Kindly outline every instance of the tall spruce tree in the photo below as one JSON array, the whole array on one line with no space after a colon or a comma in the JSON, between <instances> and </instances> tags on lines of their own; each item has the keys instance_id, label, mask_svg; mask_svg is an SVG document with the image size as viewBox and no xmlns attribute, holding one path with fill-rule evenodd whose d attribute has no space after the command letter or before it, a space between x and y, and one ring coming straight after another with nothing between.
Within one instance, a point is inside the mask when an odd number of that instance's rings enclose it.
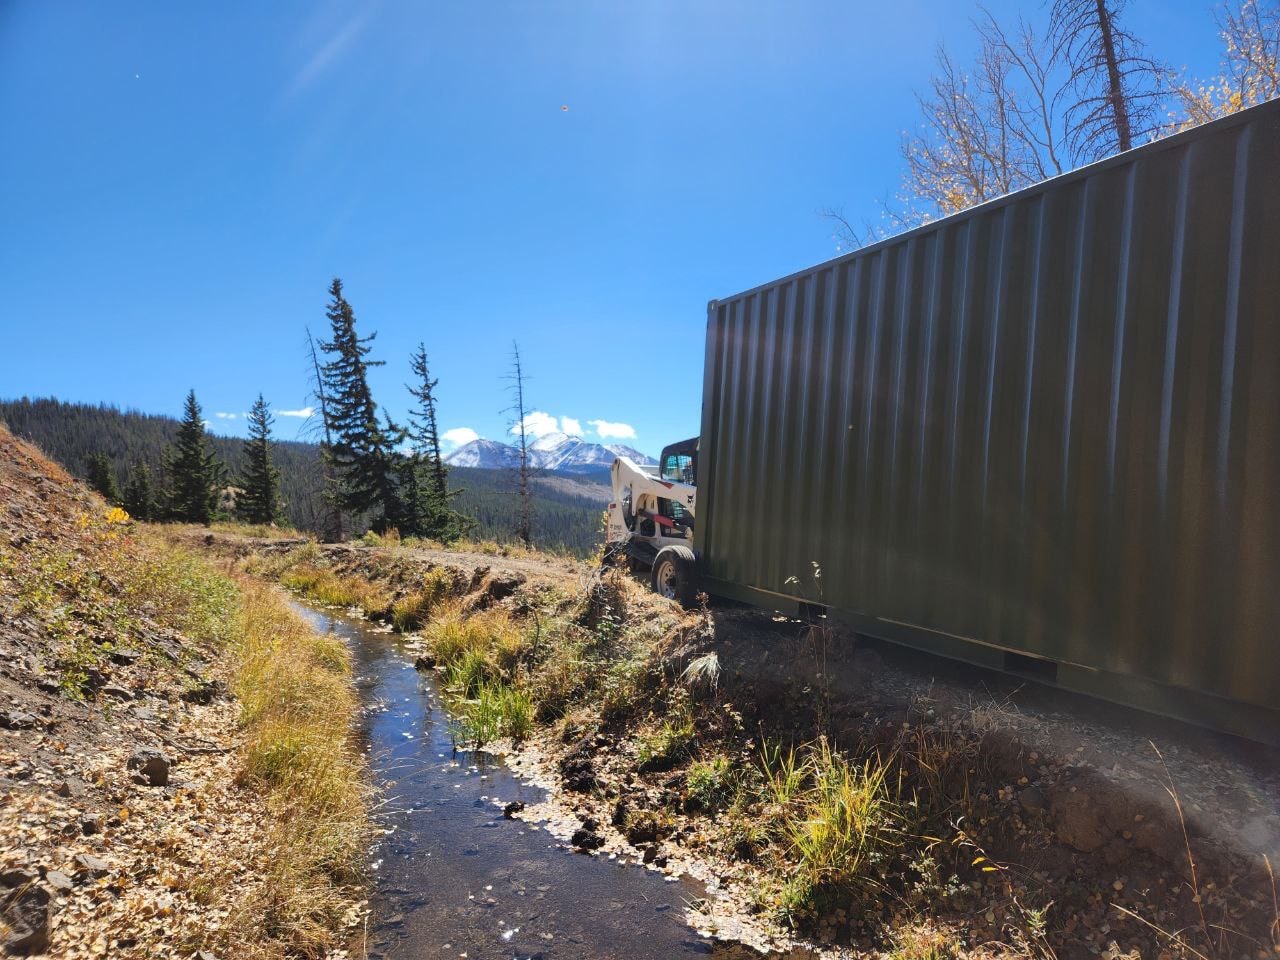
<instances>
[{"instance_id":1,"label":"tall spruce tree","mask_svg":"<svg viewBox=\"0 0 1280 960\"><path fill-rule=\"evenodd\" d=\"M144 521L151 521L157 519L157 507L150 469L144 461L133 465L129 472L124 491L123 500L124 509L134 518Z\"/></svg>"},{"instance_id":2,"label":"tall spruce tree","mask_svg":"<svg viewBox=\"0 0 1280 960\"><path fill-rule=\"evenodd\" d=\"M168 472L171 480L170 511L173 519L184 522L210 524L216 512L220 487L225 477L225 470L213 451L205 428L202 413L193 390L186 397L184 413L168 464Z\"/></svg>"},{"instance_id":3,"label":"tall spruce tree","mask_svg":"<svg viewBox=\"0 0 1280 960\"><path fill-rule=\"evenodd\" d=\"M431 377L425 345L420 343L411 360L411 369L417 380L407 388L418 403L409 413L409 423L406 434L414 449L410 462L405 486L407 510L413 514L415 532L442 542L451 542L466 534L475 524L474 519L452 509L451 502L461 491L449 491L447 480L447 468L441 455L439 438L435 392L438 380Z\"/></svg>"},{"instance_id":4,"label":"tall spruce tree","mask_svg":"<svg viewBox=\"0 0 1280 960\"><path fill-rule=\"evenodd\" d=\"M321 349L332 358L322 366L322 378L327 397L326 424L331 439L330 455L339 484L335 497L342 508L357 513L374 512L373 528L380 533L404 523L404 513L399 486L401 472L392 438L379 422L378 412L368 384L367 369L384 363L366 359L375 333L361 339L357 334L353 309L344 296L341 279L334 278L329 291L331 299L327 312L331 328L331 340L321 343Z\"/></svg>"},{"instance_id":5,"label":"tall spruce tree","mask_svg":"<svg viewBox=\"0 0 1280 960\"><path fill-rule=\"evenodd\" d=\"M94 452L88 458L87 480L91 488L101 495L108 503L119 504L121 500L120 493L110 458L104 452Z\"/></svg>"},{"instance_id":6,"label":"tall spruce tree","mask_svg":"<svg viewBox=\"0 0 1280 960\"><path fill-rule=\"evenodd\" d=\"M271 427L275 419L263 397L260 393L248 416L249 436L244 445L244 470L239 484L242 490L236 501L237 514L246 522L256 524L271 524L276 522L281 514L280 490L280 475L273 463L271 445Z\"/></svg>"},{"instance_id":7,"label":"tall spruce tree","mask_svg":"<svg viewBox=\"0 0 1280 960\"><path fill-rule=\"evenodd\" d=\"M332 457L332 432L330 428L329 406L323 373L316 351L316 342L308 327L306 332L313 382L313 391L321 413L321 455L323 467L323 488L321 492L323 507L320 523L320 531L326 542L341 542L343 538L343 519L339 492L339 484Z\"/></svg>"}]
</instances>

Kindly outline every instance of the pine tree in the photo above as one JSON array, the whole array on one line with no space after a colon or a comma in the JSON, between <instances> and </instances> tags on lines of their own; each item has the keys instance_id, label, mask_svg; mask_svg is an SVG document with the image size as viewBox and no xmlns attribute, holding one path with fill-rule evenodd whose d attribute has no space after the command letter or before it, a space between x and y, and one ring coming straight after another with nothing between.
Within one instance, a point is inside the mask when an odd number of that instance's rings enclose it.
<instances>
[{"instance_id":1,"label":"pine tree","mask_svg":"<svg viewBox=\"0 0 1280 960\"><path fill-rule=\"evenodd\" d=\"M280 517L281 507L279 495L280 474L273 464L271 446L271 427L275 419L263 397L260 393L248 416L249 436L244 445L245 468L239 484L243 490L237 499L237 514L246 522L256 524L273 524Z\"/></svg>"},{"instance_id":2,"label":"pine tree","mask_svg":"<svg viewBox=\"0 0 1280 960\"><path fill-rule=\"evenodd\" d=\"M400 469L393 440L379 422L378 412L368 384L367 373L369 367L382 365L382 361L366 360L374 334L361 339L356 332L354 312L344 296L341 280L335 277L330 288L331 301L326 313L331 325L332 339L321 344L322 350L333 358L322 366L322 377L327 396L326 425L332 439L330 454L339 485L336 495L340 507L356 513L375 512L374 529L381 532L400 525L404 519L399 487Z\"/></svg>"},{"instance_id":3,"label":"pine tree","mask_svg":"<svg viewBox=\"0 0 1280 960\"><path fill-rule=\"evenodd\" d=\"M121 499L119 490L110 459L106 453L96 452L89 456L88 461L87 480L91 488L97 492L110 504L118 505Z\"/></svg>"},{"instance_id":4,"label":"pine tree","mask_svg":"<svg viewBox=\"0 0 1280 960\"><path fill-rule=\"evenodd\" d=\"M157 519L157 508L150 470L146 463L136 463L131 467L124 490L123 503L124 508L132 517L144 521L151 521Z\"/></svg>"},{"instance_id":5,"label":"pine tree","mask_svg":"<svg viewBox=\"0 0 1280 960\"><path fill-rule=\"evenodd\" d=\"M464 536L476 523L473 519L452 509L450 503L461 491L449 491L447 480L447 469L441 456L436 408L435 389L439 381L431 377L425 345L421 343L411 359L411 369L418 381L407 386L418 405L409 414L409 426L406 432L414 447L414 454L409 459L405 489L406 512L413 514L415 533L446 543Z\"/></svg>"},{"instance_id":6,"label":"pine tree","mask_svg":"<svg viewBox=\"0 0 1280 960\"><path fill-rule=\"evenodd\" d=\"M173 519L184 522L210 524L216 512L220 486L226 473L213 451L205 430L201 409L192 389L186 399L184 413L168 465L168 473L171 478L170 511Z\"/></svg>"}]
</instances>

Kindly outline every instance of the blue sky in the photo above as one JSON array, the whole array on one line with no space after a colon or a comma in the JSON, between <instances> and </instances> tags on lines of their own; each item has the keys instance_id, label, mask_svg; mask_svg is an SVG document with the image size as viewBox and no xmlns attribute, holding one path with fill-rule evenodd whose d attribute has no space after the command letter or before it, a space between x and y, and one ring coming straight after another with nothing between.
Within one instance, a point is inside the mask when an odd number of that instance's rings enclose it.
<instances>
[{"instance_id":1,"label":"blue sky","mask_svg":"<svg viewBox=\"0 0 1280 960\"><path fill-rule=\"evenodd\" d=\"M405 410L409 352L422 339L440 381L441 427L502 439L510 342L521 342L531 407L592 439L624 440L648 452L698 431L706 302L834 256L833 232L817 211L835 205L859 219L898 184L898 134L917 120L912 90L926 83L938 41L967 58L975 6L943 0L904 0L891 4L795 2L619 3L119 3L6 0L0 4L0 283L0 396L49 395L179 415L185 390L194 387L216 432L240 433L242 413L260 390L281 414L308 406L304 329L323 333L327 283L341 275L363 331L377 331L374 394L396 416ZM1166 60L1200 74L1211 72L1219 56L1210 1L1169 4L1132 0L1127 21ZM1043 16L1042 6L996 1L993 13ZM281 416L278 435L296 437L302 418Z\"/></svg>"}]
</instances>

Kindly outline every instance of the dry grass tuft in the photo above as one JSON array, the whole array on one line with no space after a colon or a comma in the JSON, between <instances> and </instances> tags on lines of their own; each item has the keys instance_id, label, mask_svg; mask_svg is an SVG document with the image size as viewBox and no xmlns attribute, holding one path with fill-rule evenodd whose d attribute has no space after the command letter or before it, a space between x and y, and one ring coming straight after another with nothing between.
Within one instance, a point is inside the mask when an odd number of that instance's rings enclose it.
<instances>
[{"instance_id":1,"label":"dry grass tuft","mask_svg":"<svg viewBox=\"0 0 1280 960\"><path fill-rule=\"evenodd\" d=\"M429 570L420 586L396 599L391 608L392 623L396 629L403 632L421 628L428 622L433 612L453 591L453 581L448 572L440 568Z\"/></svg>"},{"instance_id":2,"label":"dry grass tuft","mask_svg":"<svg viewBox=\"0 0 1280 960\"><path fill-rule=\"evenodd\" d=\"M245 579L232 649L235 662L233 689L241 705L241 720L246 731L243 779L266 795L273 821L269 828L272 854L263 889L238 907L239 921L247 926L260 925L267 935L287 945L288 952L313 957L335 947L351 902L351 886L359 880L361 862L372 835L367 817L369 797L362 762L352 734L358 704L349 677L349 653L339 639L312 631L270 588Z\"/></svg>"},{"instance_id":3,"label":"dry grass tuft","mask_svg":"<svg viewBox=\"0 0 1280 960\"><path fill-rule=\"evenodd\" d=\"M291 566L280 575L280 581L286 588L293 590L323 606L345 609L358 609L364 617L384 618L391 609L392 600L385 588L357 575L340 576L330 569L302 562Z\"/></svg>"},{"instance_id":4,"label":"dry grass tuft","mask_svg":"<svg viewBox=\"0 0 1280 960\"><path fill-rule=\"evenodd\" d=\"M524 628L498 607L467 617L456 604L441 609L425 631L425 637L436 660L443 667L445 688L452 698L458 713L461 739L478 749L491 741L505 737L520 741L532 731L535 705L524 683L524 662L532 648Z\"/></svg>"}]
</instances>

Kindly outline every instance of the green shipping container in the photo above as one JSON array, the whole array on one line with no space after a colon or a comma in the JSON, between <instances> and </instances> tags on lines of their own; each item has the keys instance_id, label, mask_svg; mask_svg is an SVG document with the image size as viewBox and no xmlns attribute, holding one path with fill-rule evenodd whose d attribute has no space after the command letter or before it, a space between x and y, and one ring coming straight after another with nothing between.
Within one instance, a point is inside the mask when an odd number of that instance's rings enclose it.
<instances>
[{"instance_id":1,"label":"green shipping container","mask_svg":"<svg viewBox=\"0 0 1280 960\"><path fill-rule=\"evenodd\" d=\"M1271 742L1280 739L1280 103L1272 102L1098 163L749 291L709 303L700 459L696 552L708 591L783 609L814 603L871 634L1052 681L1068 687Z\"/></svg>"}]
</instances>

